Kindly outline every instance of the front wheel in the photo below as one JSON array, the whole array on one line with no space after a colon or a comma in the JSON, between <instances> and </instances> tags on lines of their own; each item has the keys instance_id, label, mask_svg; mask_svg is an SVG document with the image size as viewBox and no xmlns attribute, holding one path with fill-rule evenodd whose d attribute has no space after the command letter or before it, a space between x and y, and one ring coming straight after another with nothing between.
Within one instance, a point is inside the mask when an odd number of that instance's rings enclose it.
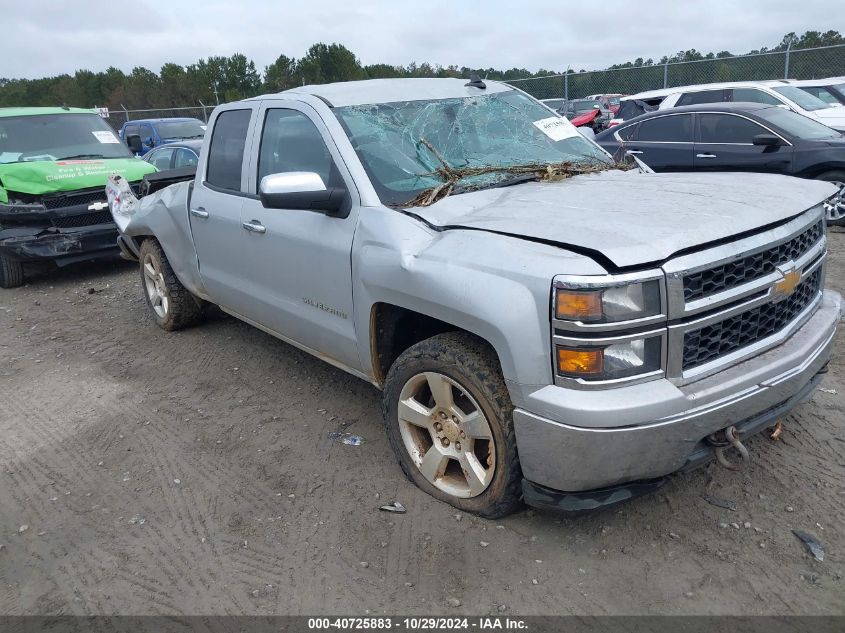
<instances>
[{"instance_id":1,"label":"front wheel","mask_svg":"<svg viewBox=\"0 0 845 633\"><path fill-rule=\"evenodd\" d=\"M445 333L417 343L400 355L387 374L384 395L385 424L388 437L402 469L411 481L427 493L460 509L488 518L504 516L517 508L521 500L521 476L512 418L513 408L495 353L484 341L466 333Z\"/></svg>"},{"instance_id":2,"label":"front wheel","mask_svg":"<svg viewBox=\"0 0 845 633\"><path fill-rule=\"evenodd\" d=\"M23 266L19 261L11 259L6 255L0 252L0 288L12 288L21 286L24 282Z\"/></svg>"},{"instance_id":3,"label":"front wheel","mask_svg":"<svg viewBox=\"0 0 845 633\"><path fill-rule=\"evenodd\" d=\"M165 254L157 240L151 238L145 240L140 247L139 254L141 280L146 301L154 319L161 328L168 331L175 331L193 324L199 320L202 312L202 301L190 293L180 282L173 271Z\"/></svg>"},{"instance_id":4,"label":"front wheel","mask_svg":"<svg viewBox=\"0 0 845 633\"><path fill-rule=\"evenodd\" d=\"M816 179L829 182L837 186L840 190L838 195L825 202L825 207L827 222L830 225L845 226L845 171L837 170L833 170L818 175Z\"/></svg>"}]
</instances>

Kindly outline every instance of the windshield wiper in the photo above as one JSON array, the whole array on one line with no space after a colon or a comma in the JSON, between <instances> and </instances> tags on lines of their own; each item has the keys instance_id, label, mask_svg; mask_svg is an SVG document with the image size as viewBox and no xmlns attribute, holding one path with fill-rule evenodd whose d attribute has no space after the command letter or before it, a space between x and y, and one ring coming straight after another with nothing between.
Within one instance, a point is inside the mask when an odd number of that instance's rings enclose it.
<instances>
[{"instance_id":1,"label":"windshield wiper","mask_svg":"<svg viewBox=\"0 0 845 633\"><path fill-rule=\"evenodd\" d=\"M57 160L87 159L85 158L92 159L105 159L110 157L99 154L77 154L79 155L74 155L60 158Z\"/></svg>"}]
</instances>

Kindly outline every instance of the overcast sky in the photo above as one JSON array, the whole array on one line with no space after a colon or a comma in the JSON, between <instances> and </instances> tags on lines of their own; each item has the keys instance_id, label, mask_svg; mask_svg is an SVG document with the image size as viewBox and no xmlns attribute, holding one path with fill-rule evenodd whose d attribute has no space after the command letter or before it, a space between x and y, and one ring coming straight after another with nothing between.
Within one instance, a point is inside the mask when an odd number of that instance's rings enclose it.
<instances>
[{"instance_id":1,"label":"overcast sky","mask_svg":"<svg viewBox=\"0 0 845 633\"><path fill-rule=\"evenodd\" d=\"M98 71L113 65L127 72L139 65L157 72L165 61L187 65L202 57L240 52L255 61L260 72L280 54L300 58L313 42L343 43L366 64L381 62L404 65L412 61L475 67L546 69L595 69L641 57L658 59L663 55L691 48L704 52L725 50L740 53L763 46L773 47L789 31L844 29L835 0L712 0L696 2L687 0L540 2L481 0L324 0L298 1L226 0L135 0L131 2L92 0L0 0L2 31L0 38L0 77L41 77L87 69Z\"/></svg>"}]
</instances>

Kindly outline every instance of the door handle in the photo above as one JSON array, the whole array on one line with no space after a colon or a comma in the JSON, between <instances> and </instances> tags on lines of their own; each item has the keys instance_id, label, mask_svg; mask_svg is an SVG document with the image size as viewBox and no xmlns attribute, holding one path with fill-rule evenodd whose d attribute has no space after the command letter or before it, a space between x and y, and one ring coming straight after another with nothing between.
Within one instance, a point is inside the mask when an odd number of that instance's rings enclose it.
<instances>
[{"instance_id":1,"label":"door handle","mask_svg":"<svg viewBox=\"0 0 845 633\"><path fill-rule=\"evenodd\" d=\"M209 213L202 207L198 207L198 208L190 210L191 214L199 218L205 219L209 217Z\"/></svg>"},{"instance_id":2,"label":"door handle","mask_svg":"<svg viewBox=\"0 0 845 633\"><path fill-rule=\"evenodd\" d=\"M266 229L260 222L256 220L252 220L251 222L246 222L242 223L242 226L246 231L262 234L266 233Z\"/></svg>"},{"instance_id":3,"label":"door handle","mask_svg":"<svg viewBox=\"0 0 845 633\"><path fill-rule=\"evenodd\" d=\"M641 150L628 150L627 149L626 154L633 155L639 155L643 153Z\"/></svg>"},{"instance_id":4,"label":"door handle","mask_svg":"<svg viewBox=\"0 0 845 633\"><path fill-rule=\"evenodd\" d=\"M718 157L714 154L706 154L698 153L700 154L696 154L696 158L716 158Z\"/></svg>"}]
</instances>

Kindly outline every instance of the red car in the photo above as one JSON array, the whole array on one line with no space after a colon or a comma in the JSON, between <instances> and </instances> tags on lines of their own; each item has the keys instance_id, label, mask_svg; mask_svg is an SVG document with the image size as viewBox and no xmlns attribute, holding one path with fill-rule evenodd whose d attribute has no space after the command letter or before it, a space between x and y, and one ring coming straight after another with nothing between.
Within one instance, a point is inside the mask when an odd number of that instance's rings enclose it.
<instances>
[{"instance_id":1,"label":"red car","mask_svg":"<svg viewBox=\"0 0 845 633\"><path fill-rule=\"evenodd\" d=\"M586 98L598 100L604 108L611 111L615 115L618 111L620 107L620 97L626 96L618 93L609 93L607 94L601 94L593 95Z\"/></svg>"}]
</instances>

